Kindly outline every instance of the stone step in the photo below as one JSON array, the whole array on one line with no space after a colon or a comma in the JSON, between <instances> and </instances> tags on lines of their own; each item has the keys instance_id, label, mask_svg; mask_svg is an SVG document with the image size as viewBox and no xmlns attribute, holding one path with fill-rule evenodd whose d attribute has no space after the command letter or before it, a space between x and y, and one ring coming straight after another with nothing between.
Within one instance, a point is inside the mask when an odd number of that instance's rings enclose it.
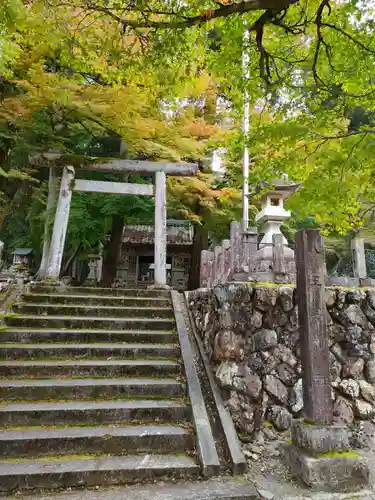
<instances>
[{"instance_id":1,"label":"stone step","mask_svg":"<svg viewBox=\"0 0 375 500\"><path fill-rule=\"evenodd\" d=\"M259 494L254 485L243 477L236 478L222 476L217 478L194 481L194 480L179 482L176 484L162 482L158 484L127 486L112 488L88 489L84 491L53 493L52 495L47 493L38 496L38 500L178 500L264 500L267 498L277 500L281 498L279 495L275 496L268 492L266 496ZM289 496L282 495L283 500L303 500L301 495L291 497L289 493ZM35 496L30 495L26 496L22 495L22 500L35 500ZM357 500L362 497L358 496ZM368 496L365 497L369 500Z\"/></svg>"},{"instance_id":2,"label":"stone step","mask_svg":"<svg viewBox=\"0 0 375 500\"><path fill-rule=\"evenodd\" d=\"M46 328L81 329L99 329L122 330L148 330L169 331L174 328L175 324L174 319L170 318L161 319L159 318L128 318L110 317L104 318L92 316L44 316L30 315L6 314L4 317L5 324L12 327L35 328Z\"/></svg>"},{"instance_id":3,"label":"stone step","mask_svg":"<svg viewBox=\"0 0 375 500\"><path fill-rule=\"evenodd\" d=\"M23 302L60 304L87 305L117 306L130 307L169 307L171 302L169 298L165 297L130 296L125 297L117 296L113 296L74 294L57 294L29 293L22 296Z\"/></svg>"},{"instance_id":4,"label":"stone step","mask_svg":"<svg viewBox=\"0 0 375 500\"><path fill-rule=\"evenodd\" d=\"M106 378L114 378L130 376L168 377L182 373L182 365L176 362L165 360L93 360L71 361L45 361L41 360L29 361L20 361L0 361L0 377L21 378L33 378L37 379L54 377L63 378L85 377Z\"/></svg>"},{"instance_id":5,"label":"stone step","mask_svg":"<svg viewBox=\"0 0 375 500\"><path fill-rule=\"evenodd\" d=\"M31 293L53 294L84 295L93 295L125 297L143 297L166 298L170 299L171 294L169 290L135 289L108 288L92 287L80 287L54 286L38 284L32 284L29 288Z\"/></svg>"},{"instance_id":6,"label":"stone step","mask_svg":"<svg viewBox=\"0 0 375 500\"><path fill-rule=\"evenodd\" d=\"M13 312L17 314L24 314L48 316L60 315L65 316L84 316L105 318L109 317L116 318L128 318L132 319L139 318L173 318L173 312L171 307L162 308L142 307L139 306L125 307L100 306L96 305L68 305L60 304L56 305L52 304L16 303L12 308Z\"/></svg>"},{"instance_id":7,"label":"stone step","mask_svg":"<svg viewBox=\"0 0 375 500\"><path fill-rule=\"evenodd\" d=\"M197 478L201 469L194 459L184 455L155 455L145 454L139 455L116 456L112 457L100 456L92 458L71 458L65 457L60 461L55 458L51 460L46 459L18 461L11 460L5 461L0 461L0 492L9 494L19 490L36 490L64 488L76 486L88 487L99 485L108 485L130 484L154 481L160 479L166 480L170 479Z\"/></svg>"},{"instance_id":8,"label":"stone step","mask_svg":"<svg viewBox=\"0 0 375 500\"><path fill-rule=\"evenodd\" d=\"M126 453L179 453L194 449L194 436L192 432L179 426L164 425L142 425L138 425L122 427L75 427L38 429L8 430L0 432L0 458L41 457L49 455L84 454L120 455Z\"/></svg>"},{"instance_id":9,"label":"stone step","mask_svg":"<svg viewBox=\"0 0 375 500\"><path fill-rule=\"evenodd\" d=\"M141 344L152 343L160 345L165 344L177 343L178 339L177 334L171 330L173 325L170 325L169 331L155 330L132 330L126 329L122 330L100 329L67 329L63 330L51 328L41 329L13 328L8 328L0 331L0 338L2 342L35 343L33 342L44 343L49 342L54 343L58 342L65 343L67 348L71 344L78 343L115 342L136 342Z\"/></svg>"},{"instance_id":10,"label":"stone step","mask_svg":"<svg viewBox=\"0 0 375 500\"><path fill-rule=\"evenodd\" d=\"M186 393L186 388L184 384L174 379L132 379L70 379L60 380L56 379L40 380L0 380L0 400L9 402L14 401L37 401L52 400L93 399L107 399L139 397L140 398L151 398L149 397L162 398L185 397Z\"/></svg>"},{"instance_id":11,"label":"stone step","mask_svg":"<svg viewBox=\"0 0 375 500\"><path fill-rule=\"evenodd\" d=\"M83 423L87 425L102 424L120 424L136 422L177 422L181 423L190 419L191 413L191 407L183 402L171 400L142 400L114 401L76 401L44 403L20 403L0 404L0 427L6 427L64 425L79 425Z\"/></svg>"},{"instance_id":12,"label":"stone step","mask_svg":"<svg viewBox=\"0 0 375 500\"><path fill-rule=\"evenodd\" d=\"M93 359L99 359L104 358L108 360L119 359L149 359L156 358L175 359L180 356L180 348L172 345L140 344L108 343L65 344L61 343L41 343L37 344L15 343L0 343L0 359L5 360L18 359L16 360L36 359L40 360L45 359L75 360L88 358ZM0 336L3 336L1 331Z\"/></svg>"}]
</instances>

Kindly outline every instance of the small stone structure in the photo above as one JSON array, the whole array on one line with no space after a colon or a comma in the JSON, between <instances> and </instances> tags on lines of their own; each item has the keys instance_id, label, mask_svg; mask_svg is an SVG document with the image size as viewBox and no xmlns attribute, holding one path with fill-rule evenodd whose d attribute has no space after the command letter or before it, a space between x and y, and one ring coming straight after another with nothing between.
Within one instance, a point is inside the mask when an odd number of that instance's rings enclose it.
<instances>
[{"instance_id":1,"label":"small stone structure","mask_svg":"<svg viewBox=\"0 0 375 500\"><path fill-rule=\"evenodd\" d=\"M88 256L89 274L86 280L86 284L96 285L100 283L102 277L103 261L103 246L101 243L98 250L99 250L97 254L91 254Z\"/></svg>"},{"instance_id":2,"label":"small stone structure","mask_svg":"<svg viewBox=\"0 0 375 500\"><path fill-rule=\"evenodd\" d=\"M123 241L121 251L117 265L116 285L125 286L138 287L147 286L154 283L154 241L155 239L153 226L143 225L128 225L124 227ZM175 289L186 290L189 277L194 231L193 225L190 221L167 219L166 224L167 241L166 256L167 284Z\"/></svg>"},{"instance_id":3,"label":"small stone structure","mask_svg":"<svg viewBox=\"0 0 375 500\"><path fill-rule=\"evenodd\" d=\"M31 248L17 248L12 252L13 258L12 266L24 266L25 268L29 268L31 264L32 255L33 253L33 249Z\"/></svg>"},{"instance_id":4,"label":"small stone structure","mask_svg":"<svg viewBox=\"0 0 375 500\"><path fill-rule=\"evenodd\" d=\"M303 408L302 372L299 337L298 311L294 287L288 286L254 286L250 283L227 283L218 285L211 289L203 289L188 293L190 308L197 331L201 337L230 411L240 433L250 434L268 420L279 432L290 428L293 417L301 417ZM355 425L357 421L367 421L375 416L375 290L359 290L347 291L334 287L325 289L325 308L323 312L326 318L329 344L329 359L331 380L334 422ZM375 436L372 442L375 447Z\"/></svg>"},{"instance_id":5,"label":"small stone structure","mask_svg":"<svg viewBox=\"0 0 375 500\"><path fill-rule=\"evenodd\" d=\"M288 241L282 233L280 228L285 221L291 216L291 212L284 208L284 203L300 186L300 184L290 183L287 176L282 177L284 178L273 181L273 187L262 195L260 200L261 204L261 210L255 218L256 222L261 225L264 235L258 246L258 250L255 252L253 261L250 265L250 271L255 273L260 271L266 273L272 270L278 282L277 278L288 276L287 283L295 279L295 273L294 252L288 245ZM268 186L265 184L259 188L263 190Z\"/></svg>"}]
</instances>

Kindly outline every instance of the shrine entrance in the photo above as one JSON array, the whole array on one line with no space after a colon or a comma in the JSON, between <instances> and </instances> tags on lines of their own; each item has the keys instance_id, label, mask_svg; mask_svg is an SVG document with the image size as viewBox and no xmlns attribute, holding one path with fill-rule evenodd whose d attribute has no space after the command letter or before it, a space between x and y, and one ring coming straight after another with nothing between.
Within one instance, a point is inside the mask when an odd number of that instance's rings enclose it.
<instances>
[{"instance_id":1,"label":"shrine entrance","mask_svg":"<svg viewBox=\"0 0 375 500\"><path fill-rule=\"evenodd\" d=\"M103 164L95 163L89 164L89 157L87 163L82 168L87 171L109 172L123 174L138 174L154 176L155 182L155 187L150 184L142 184L119 182L95 181L75 178L75 169L71 166L64 166L63 170L56 212L46 268L46 278L59 279L69 216L72 195L74 191L93 192L122 195L155 196L154 241L154 255L152 259L153 283L157 286L167 286L167 271L171 264L167 262L166 250L167 246L166 211L166 175L179 176L191 176L196 174L197 168L196 164L180 163L168 163L128 160L115 160ZM58 154L41 155L45 162L57 159Z\"/></svg>"}]
</instances>

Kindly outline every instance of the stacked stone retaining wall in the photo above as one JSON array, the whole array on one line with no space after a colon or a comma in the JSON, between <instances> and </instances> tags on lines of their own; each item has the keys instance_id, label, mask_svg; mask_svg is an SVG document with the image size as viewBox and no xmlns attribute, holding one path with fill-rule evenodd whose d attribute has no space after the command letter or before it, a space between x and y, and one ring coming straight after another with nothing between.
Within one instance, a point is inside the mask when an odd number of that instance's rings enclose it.
<instances>
[{"instance_id":1,"label":"stacked stone retaining wall","mask_svg":"<svg viewBox=\"0 0 375 500\"><path fill-rule=\"evenodd\" d=\"M188 301L197 331L202 339L218 382L223 392L225 402L240 433L250 434L263 426L266 421L280 431L290 428L292 418L303 416L302 375L300 356L298 318L294 287L286 286L255 286L245 283L218 284L212 289L203 289L188 293ZM375 290L349 290L327 287L325 292L327 325L330 342L330 362L335 421L351 425L358 421L375 419Z\"/></svg>"}]
</instances>

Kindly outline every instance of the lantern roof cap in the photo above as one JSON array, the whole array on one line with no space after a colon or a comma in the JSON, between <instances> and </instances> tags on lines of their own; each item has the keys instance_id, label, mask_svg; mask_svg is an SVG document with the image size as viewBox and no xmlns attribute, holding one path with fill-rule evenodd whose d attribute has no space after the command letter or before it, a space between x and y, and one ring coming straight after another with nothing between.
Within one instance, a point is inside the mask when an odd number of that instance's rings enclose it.
<instances>
[{"instance_id":1,"label":"lantern roof cap","mask_svg":"<svg viewBox=\"0 0 375 500\"><path fill-rule=\"evenodd\" d=\"M288 175L284 174L281 178L275 179L269 182L268 181L264 181L260 183L252 189L252 194L258 194L263 193L262 196L277 195L285 199L286 199L296 192L301 186L301 183L296 183L289 181Z\"/></svg>"}]
</instances>

